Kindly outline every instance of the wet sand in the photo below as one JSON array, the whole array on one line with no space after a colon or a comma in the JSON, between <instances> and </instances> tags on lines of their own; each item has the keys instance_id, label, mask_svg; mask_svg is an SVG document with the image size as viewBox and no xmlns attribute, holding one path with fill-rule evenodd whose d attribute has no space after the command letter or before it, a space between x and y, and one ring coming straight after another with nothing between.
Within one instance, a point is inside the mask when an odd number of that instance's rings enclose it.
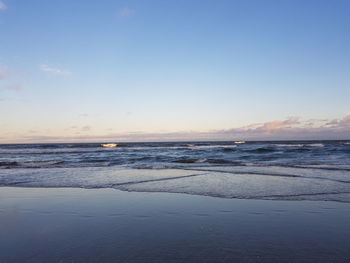
<instances>
[{"instance_id":1,"label":"wet sand","mask_svg":"<svg viewBox=\"0 0 350 263\"><path fill-rule=\"evenodd\" d=\"M350 207L348 203L317 201L284 201L228 199L182 194L125 192L114 189L43 188L0 187L0 262L162 262L350 262Z\"/></svg>"}]
</instances>

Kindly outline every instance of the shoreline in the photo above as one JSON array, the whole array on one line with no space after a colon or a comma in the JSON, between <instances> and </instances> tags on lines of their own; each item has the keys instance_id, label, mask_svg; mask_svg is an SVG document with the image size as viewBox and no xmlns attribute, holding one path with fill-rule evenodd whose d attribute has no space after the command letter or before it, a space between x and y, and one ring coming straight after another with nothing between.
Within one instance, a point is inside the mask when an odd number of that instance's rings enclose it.
<instances>
[{"instance_id":1,"label":"shoreline","mask_svg":"<svg viewBox=\"0 0 350 263\"><path fill-rule=\"evenodd\" d=\"M41 187L35 186L27 186L5 185L0 185L0 189L4 188L33 189L70 189L75 190L73 189L82 190L109 190L129 193L152 194L159 194L182 195L209 198L229 200L240 200L265 201L270 202L268 201L279 202L308 202L315 203L330 202L346 204L350 204L348 201L334 200L323 200L301 199L274 199L252 198L230 197L199 194L183 192L178 192L156 191L142 191L124 190L119 188L107 187L90 187L92 188L87 187L67 186L45 186Z\"/></svg>"}]
</instances>

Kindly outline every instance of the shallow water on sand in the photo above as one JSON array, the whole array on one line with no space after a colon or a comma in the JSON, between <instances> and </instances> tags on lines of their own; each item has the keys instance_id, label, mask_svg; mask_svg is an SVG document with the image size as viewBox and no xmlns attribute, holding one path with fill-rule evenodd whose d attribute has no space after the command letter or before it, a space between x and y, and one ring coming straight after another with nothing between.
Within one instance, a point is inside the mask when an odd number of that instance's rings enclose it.
<instances>
[{"instance_id":1,"label":"shallow water on sand","mask_svg":"<svg viewBox=\"0 0 350 263\"><path fill-rule=\"evenodd\" d=\"M94 189L54 188L56 189L4 187L0 192L0 262L350 262L350 208L348 204L336 202L308 202L252 200L237 200L175 194L153 193L131 193L108 189Z\"/></svg>"},{"instance_id":2,"label":"shallow water on sand","mask_svg":"<svg viewBox=\"0 0 350 263\"><path fill-rule=\"evenodd\" d=\"M69 187L92 188L113 188L126 191L141 192L158 192L181 193L228 198L251 199L296 200L314 200L350 202L350 172L348 171L296 168L271 166L267 167L256 167L238 166L232 167L206 166L172 169L137 169L110 167L57 168L7 169L0 170L0 185L5 186L40 187Z\"/></svg>"}]
</instances>

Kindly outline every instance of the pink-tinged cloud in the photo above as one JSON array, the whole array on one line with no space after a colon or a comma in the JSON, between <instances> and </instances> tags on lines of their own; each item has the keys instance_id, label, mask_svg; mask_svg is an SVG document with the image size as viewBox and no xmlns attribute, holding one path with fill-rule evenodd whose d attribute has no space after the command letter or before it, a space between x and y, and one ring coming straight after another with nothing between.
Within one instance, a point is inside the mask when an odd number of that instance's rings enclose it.
<instances>
[{"instance_id":1,"label":"pink-tinged cloud","mask_svg":"<svg viewBox=\"0 0 350 263\"><path fill-rule=\"evenodd\" d=\"M334 119L326 123L325 127L328 127L338 129L350 129L350 115L348 115L341 119Z\"/></svg>"},{"instance_id":2,"label":"pink-tinged cloud","mask_svg":"<svg viewBox=\"0 0 350 263\"><path fill-rule=\"evenodd\" d=\"M5 87L5 89L10 90L17 91L17 92L21 90L22 88L20 84L16 84L12 85L9 85Z\"/></svg>"},{"instance_id":3,"label":"pink-tinged cloud","mask_svg":"<svg viewBox=\"0 0 350 263\"><path fill-rule=\"evenodd\" d=\"M4 66L0 66L0 80L3 79L9 78L11 76L9 72L8 72Z\"/></svg>"},{"instance_id":4,"label":"pink-tinged cloud","mask_svg":"<svg viewBox=\"0 0 350 263\"><path fill-rule=\"evenodd\" d=\"M254 128L257 129L258 129L264 132L271 133L278 131L295 128L294 127L299 124L301 123L298 120L298 118L291 118L286 120L280 121L280 120L269 122L264 123L262 126Z\"/></svg>"},{"instance_id":5,"label":"pink-tinged cloud","mask_svg":"<svg viewBox=\"0 0 350 263\"><path fill-rule=\"evenodd\" d=\"M18 91L22 89L21 85L17 83L12 83L15 81L13 77L14 77L14 75L8 71L6 67L2 66L0 66L0 80L2 81L0 84L1 84L0 89L3 90L11 90Z\"/></svg>"},{"instance_id":6,"label":"pink-tinged cloud","mask_svg":"<svg viewBox=\"0 0 350 263\"><path fill-rule=\"evenodd\" d=\"M16 82L16 75L11 72L4 66L0 66L0 80L3 80L2 84L0 87L1 90L7 90L20 91L22 88L20 84L16 83L18 80Z\"/></svg>"},{"instance_id":7,"label":"pink-tinged cloud","mask_svg":"<svg viewBox=\"0 0 350 263\"><path fill-rule=\"evenodd\" d=\"M220 137L223 135L234 138L243 138L247 140L251 139L256 140L268 140L299 139L301 140L306 139L350 139L350 115L343 117L345 118L330 120L316 120L318 119L302 121L298 118L292 118L257 124L253 124L245 127L218 131L213 132L213 136Z\"/></svg>"}]
</instances>

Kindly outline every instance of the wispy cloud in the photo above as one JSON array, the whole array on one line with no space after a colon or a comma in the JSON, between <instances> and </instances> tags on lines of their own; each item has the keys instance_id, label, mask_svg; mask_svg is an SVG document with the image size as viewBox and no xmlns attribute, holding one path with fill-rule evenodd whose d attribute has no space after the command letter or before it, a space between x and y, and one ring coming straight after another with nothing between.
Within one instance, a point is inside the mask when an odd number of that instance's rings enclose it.
<instances>
[{"instance_id":1,"label":"wispy cloud","mask_svg":"<svg viewBox=\"0 0 350 263\"><path fill-rule=\"evenodd\" d=\"M67 76L73 74L69 71L65 70L49 66L50 65L45 64L41 64L39 67L41 71L47 72L47 73L55 75L62 75Z\"/></svg>"},{"instance_id":2,"label":"wispy cloud","mask_svg":"<svg viewBox=\"0 0 350 263\"><path fill-rule=\"evenodd\" d=\"M82 126L80 126L74 125L69 127L65 130L75 131L75 133L79 133L80 134L82 132L87 132L91 130L92 128L92 127L88 125Z\"/></svg>"},{"instance_id":3,"label":"wispy cloud","mask_svg":"<svg viewBox=\"0 0 350 263\"><path fill-rule=\"evenodd\" d=\"M0 0L0 11L6 10L7 8L7 7L4 2Z\"/></svg>"},{"instance_id":4,"label":"wispy cloud","mask_svg":"<svg viewBox=\"0 0 350 263\"><path fill-rule=\"evenodd\" d=\"M84 126L81 128L81 131L90 131L91 129L92 128L88 125Z\"/></svg>"},{"instance_id":5,"label":"wispy cloud","mask_svg":"<svg viewBox=\"0 0 350 263\"><path fill-rule=\"evenodd\" d=\"M10 90L16 91L20 91L22 88L23 87L19 84L15 84L11 85L5 86L5 89Z\"/></svg>"},{"instance_id":6,"label":"wispy cloud","mask_svg":"<svg viewBox=\"0 0 350 263\"><path fill-rule=\"evenodd\" d=\"M20 84L16 83L17 81L18 83L18 79L16 79L16 75L10 72L7 68L8 67L2 66L0 64L0 76L1 84L0 89L3 90L9 90L20 91L22 88Z\"/></svg>"},{"instance_id":7,"label":"wispy cloud","mask_svg":"<svg viewBox=\"0 0 350 263\"><path fill-rule=\"evenodd\" d=\"M118 16L122 18L130 18L135 16L136 12L133 10L127 7L123 7L125 8L120 9L118 13Z\"/></svg>"}]
</instances>

